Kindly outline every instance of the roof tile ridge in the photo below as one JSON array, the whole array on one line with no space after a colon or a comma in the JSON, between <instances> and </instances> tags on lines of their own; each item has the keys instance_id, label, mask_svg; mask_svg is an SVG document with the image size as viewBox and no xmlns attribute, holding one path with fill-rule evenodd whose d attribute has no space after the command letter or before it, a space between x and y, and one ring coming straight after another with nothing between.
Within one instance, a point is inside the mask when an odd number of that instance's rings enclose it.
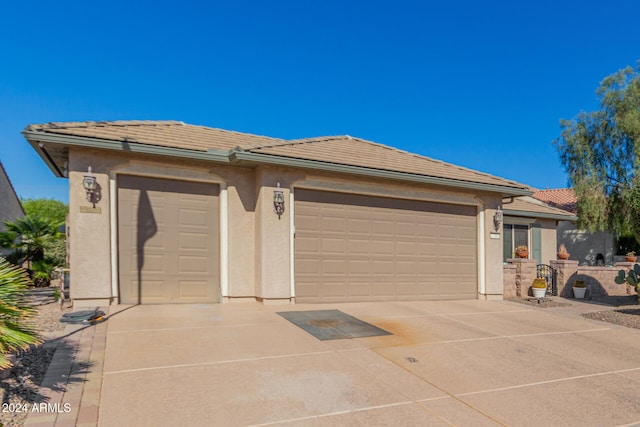
<instances>
[{"instance_id":1,"label":"roof tile ridge","mask_svg":"<svg viewBox=\"0 0 640 427\"><path fill-rule=\"evenodd\" d=\"M569 191L573 191L573 188L566 187L564 188L554 188L550 189L550 188L540 190L536 190L536 192L544 193L553 192L561 192L561 191L565 192Z\"/></svg>"},{"instance_id":2,"label":"roof tile ridge","mask_svg":"<svg viewBox=\"0 0 640 427\"><path fill-rule=\"evenodd\" d=\"M520 196L515 199L519 199L526 203L533 204L541 206L564 213L568 213L574 215L572 212L566 210L559 207L552 202L541 200L536 198L532 196Z\"/></svg>"},{"instance_id":3,"label":"roof tile ridge","mask_svg":"<svg viewBox=\"0 0 640 427\"><path fill-rule=\"evenodd\" d=\"M130 126L157 126L161 125L166 126L170 125L179 126L185 126L185 123L181 121L161 120L103 120L99 121L91 120L85 121L52 122L37 124L31 124L27 126L27 130L39 129L46 131L48 129L61 129L86 128L111 125L119 127Z\"/></svg>"}]
</instances>

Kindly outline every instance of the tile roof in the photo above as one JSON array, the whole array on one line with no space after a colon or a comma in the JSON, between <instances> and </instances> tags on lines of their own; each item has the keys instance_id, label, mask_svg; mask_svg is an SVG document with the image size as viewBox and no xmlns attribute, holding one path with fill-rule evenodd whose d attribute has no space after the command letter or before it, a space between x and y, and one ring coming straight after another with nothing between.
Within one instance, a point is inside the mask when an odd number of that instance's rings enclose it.
<instances>
[{"instance_id":1,"label":"tile roof","mask_svg":"<svg viewBox=\"0 0 640 427\"><path fill-rule=\"evenodd\" d=\"M526 196L521 197L518 197L503 203L502 209L506 211L515 211L547 215L572 217L576 215L571 212L555 207L551 206L542 201Z\"/></svg>"},{"instance_id":2,"label":"tile roof","mask_svg":"<svg viewBox=\"0 0 640 427\"><path fill-rule=\"evenodd\" d=\"M229 150L239 146L246 149L284 141L280 139L200 126L186 124L180 121L105 121L99 122L90 121L86 122L56 122L45 124L32 124L27 127L26 131L38 131L53 134L66 135L101 139L202 151L209 149Z\"/></svg>"},{"instance_id":3,"label":"tile roof","mask_svg":"<svg viewBox=\"0 0 640 427\"><path fill-rule=\"evenodd\" d=\"M91 122L67 122L29 125L25 131L100 139L201 151L210 149L229 150L239 147L245 151L270 156L275 156L353 166L442 178L459 181L487 184L520 189L529 189L523 184L494 176L365 140L348 136L335 136L288 140L255 135L187 124L179 121L127 121Z\"/></svg>"},{"instance_id":4,"label":"tile roof","mask_svg":"<svg viewBox=\"0 0 640 427\"><path fill-rule=\"evenodd\" d=\"M562 188L558 189L551 189L535 191L532 197L556 207L575 214L577 213L577 198L573 189L569 188Z\"/></svg>"},{"instance_id":5,"label":"tile roof","mask_svg":"<svg viewBox=\"0 0 640 427\"><path fill-rule=\"evenodd\" d=\"M259 153L357 166L440 177L458 180L516 187L526 187L522 184L490 175L391 147L381 144L349 136L330 136L287 141L283 143L253 148L251 152Z\"/></svg>"}]
</instances>

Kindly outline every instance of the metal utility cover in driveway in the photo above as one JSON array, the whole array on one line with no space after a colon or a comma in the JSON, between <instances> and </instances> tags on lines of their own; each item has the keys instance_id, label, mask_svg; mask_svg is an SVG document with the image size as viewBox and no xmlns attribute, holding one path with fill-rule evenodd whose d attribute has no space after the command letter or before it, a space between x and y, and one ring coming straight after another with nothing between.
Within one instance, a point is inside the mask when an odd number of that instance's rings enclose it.
<instances>
[{"instance_id":1,"label":"metal utility cover in driveway","mask_svg":"<svg viewBox=\"0 0 640 427\"><path fill-rule=\"evenodd\" d=\"M278 312L278 314L309 333L320 340L346 339L388 335L393 335L384 330L346 314L338 310L316 310L312 311L304 311Z\"/></svg>"}]
</instances>

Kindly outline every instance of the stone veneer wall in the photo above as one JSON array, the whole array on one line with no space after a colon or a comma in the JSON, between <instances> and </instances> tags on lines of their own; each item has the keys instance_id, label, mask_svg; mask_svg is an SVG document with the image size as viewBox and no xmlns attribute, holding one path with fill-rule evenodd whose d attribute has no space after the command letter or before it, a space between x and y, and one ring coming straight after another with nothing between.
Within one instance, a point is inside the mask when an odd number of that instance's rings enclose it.
<instances>
[{"instance_id":1,"label":"stone veneer wall","mask_svg":"<svg viewBox=\"0 0 640 427\"><path fill-rule=\"evenodd\" d=\"M624 262L618 262L613 267L591 266L579 266L577 261L566 260L566 261L557 260L550 262L551 266L557 270L558 274L558 295L566 297L573 297L572 289L573 283L578 280L582 280L587 285L587 292L586 297L593 296L616 295L621 296L634 294L635 292L629 285L625 284L617 285L614 280L620 270L627 270L633 267L634 263Z\"/></svg>"},{"instance_id":2,"label":"stone veneer wall","mask_svg":"<svg viewBox=\"0 0 640 427\"><path fill-rule=\"evenodd\" d=\"M587 290L586 297L593 296L622 296L635 294L635 290L627 284L617 285L614 280L620 270L628 270L633 267L634 263L624 262L617 262L614 267L590 266L579 266L578 261L568 260L552 260L549 265L557 271L556 282L559 296L573 298L572 286L575 281L581 280L586 284ZM530 286L536 275L536 261L527 259L509 259L508 264L504 266L504 297L511 297L516 296L520 297L531 296Z\"/></svg>"},{"instance_id":3,"label":"stone veneer wall","mask_svg":"<svg viewBox=\"0 0 640 427\"><path fill-rule=\"evenodd\" d=\"M514 268L510 266L515 266L515 296L520 297L532 296L531 285L536 275L536 268L537 264L536 260L530 259L515 258L507 260L508 264L505 268L505 281L507 278L507 267ZM505 290L509 287L513 288L513 284L505 287ZM506 291L504 296L507 296Z\"/></svg>"},{"instance_id":4,"label":"stone veneer wall","mask_svg":"<svg viewBox=\"0 0 640 427\"><path fill-rule=\"evenodd\" d=\"M504 269L503 276L504 283L503 298L512 298L517 296L516 277L516 273L517 269L516 265L512 264L504 265Z\"/></svg>"}]
</instances>

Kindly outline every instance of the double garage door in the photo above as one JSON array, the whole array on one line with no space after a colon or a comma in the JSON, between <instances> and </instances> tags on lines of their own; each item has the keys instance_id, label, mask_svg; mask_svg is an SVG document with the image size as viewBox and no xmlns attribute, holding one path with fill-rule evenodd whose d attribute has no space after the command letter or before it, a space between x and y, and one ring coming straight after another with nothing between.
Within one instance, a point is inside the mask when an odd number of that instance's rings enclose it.
<instances>
[{"instance_id":1,"label":"double garage door","mask_svg":"<svg viewBox=\"0 0 640 427\"><path fill-rule=\"evenodd\" d=\"M295 193L295 286L297 302L383 301L388 300L477 298L477 250L476 207L297 189ZM220 301L219 238L219 188L215 185L203 183L122 175L118 177L118 234L120 299L122 303L193 303L216 302Z\"/></svg>"},{"instance_id":2,"label":"double garage door","mask_svg":"<svg viewBox=\"0 0 640 427\"><path fill-rule=\"evenodd\" d=\"M297 189L295 195L295 278L296 300L302 302L374 301L424 299L477 299L477 208L472 206L436 203Z\"/></svg>"},{"instance_id":3,"label":"double garage door","mask_svg":"<svg viewBox=\"0 0 640 427\"><path fill-rule=\"evenodd\" d=\"M217 185L195 182L122 175L118 179L118 232L120 301L127 304L150 303L193 303L216 302L220 301L219 268L219 189Z\"/></svg>"}]
</instances>

